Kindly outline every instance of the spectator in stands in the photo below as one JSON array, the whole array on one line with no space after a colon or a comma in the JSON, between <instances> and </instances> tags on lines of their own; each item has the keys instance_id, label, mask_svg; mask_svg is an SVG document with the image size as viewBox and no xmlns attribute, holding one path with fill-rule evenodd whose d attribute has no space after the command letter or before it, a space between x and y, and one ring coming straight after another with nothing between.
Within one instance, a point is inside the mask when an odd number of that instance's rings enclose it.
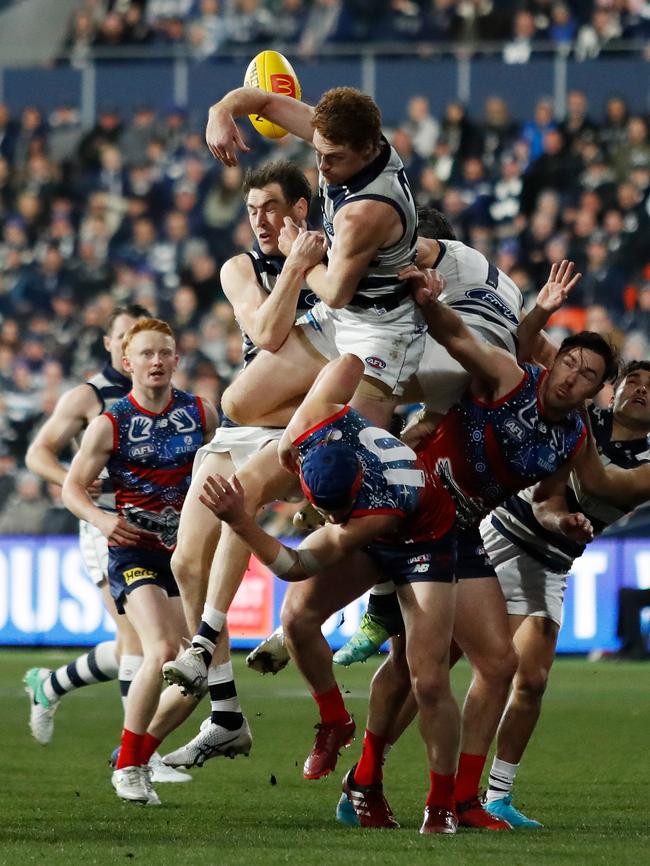
<instances>
[{"instance_id":1,"label":"spectator in stands","mask_svg":"<svg viewBox=\"0 0 650 866\"><path fill-rule=\"evenodd\" d=\"M410 135L415 153L423 160L429 159L432 155L440 133L440 125L436 118L431 114L429 101L425 96L417 95L410 98L407 104L407 117L401 124L401 128Z\"/></svg>"},{"instance_id":2,"label":"spectator in stands","mask_svg":"<svg viewBox=\"0 0 650 866\"><path fill-rule=\"evenodd\" d=\"M512 37L505 45L503 49L503 59L505 64L523 64L529 61L532 51L532 44L537 35L537 29L535 19L532 13L526 9L521 9L516 12L513 20Z\"/></svg>"},{"instance_id":3,"label":"spectator in stands","mask_svg":"<svg viewBox=\"0 0 650 866\"><path fill-rule=\"evenodd\" d=\"M22 471L17 474L15 491L8 497L0 511L0 534L40 534L43 530L43 521L49 505L48 499L42 493L40 481L28 472Z\"/></svg>"},{"instance_id":4,"label":"spectator in stands","mask_svg":"<svg viewBox=\"0 0 650 866\"><path fill-rule=\"evenodd\" d=\"M529 156L531 163L543 154L544 148L544 140L545 136L548 131L557 127L553 114L553 104L551 99L547 97L543 97L536 102L533 119L525 122L522 127L521 136L529 144Z\"/></svg>"}]
</instances>

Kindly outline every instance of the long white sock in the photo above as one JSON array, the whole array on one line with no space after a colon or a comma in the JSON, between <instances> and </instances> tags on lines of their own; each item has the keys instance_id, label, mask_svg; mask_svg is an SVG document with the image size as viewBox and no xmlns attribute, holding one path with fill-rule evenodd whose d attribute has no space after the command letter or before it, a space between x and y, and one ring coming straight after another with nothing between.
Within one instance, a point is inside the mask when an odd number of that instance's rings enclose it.
<instances>
[{"instance_id":1,"label":"long white sock","mask_svg":"<svg viewBox=\"0 0 650 866\"><path fill-rule=\"evenodd\" d=\"M119 675L120 690L123 709L126 710L127 697L131 684L143 662L143 656L135 655L122 655L119 667Z\"/></svg>"},{"instance_id":2,"label":"long white sock","mask_svg":"<svg viewBox=\"0 0 650 866\"><path fill-rule=\"evenodd\" d=\"M64 694L82 687L115 679L118 673L118 663L116 653L116 641L106 641L97 645L87 653L80 656L68 665L64 665L52 672L43 684L44 694L51 703L58 701Z\"/></svg>"},{"instance_id":3,"label":"long white sock","mask_svg":"<svg viewBox=\"0 0 650 866\"><path fill-rule=\"evenodd\" d=\"M495 757L489 774L488 787L486 794L486 800L488 803L498 799L502 799L510 793L513 787L514 782L520 763L512 764Z\"/></svg>"},{"instance_id":4,"label":"long white sock","mask_svg":"<svg viewBox=\"0 0 650 866\"><path fill-rule=\"evenodd\" d=\"M208 688L210 696L212 722L231 730L238 728L242 724L243 718L234 680L232 661L221 664L210 666L208 670Z\"/></svg>"}]
</instances>

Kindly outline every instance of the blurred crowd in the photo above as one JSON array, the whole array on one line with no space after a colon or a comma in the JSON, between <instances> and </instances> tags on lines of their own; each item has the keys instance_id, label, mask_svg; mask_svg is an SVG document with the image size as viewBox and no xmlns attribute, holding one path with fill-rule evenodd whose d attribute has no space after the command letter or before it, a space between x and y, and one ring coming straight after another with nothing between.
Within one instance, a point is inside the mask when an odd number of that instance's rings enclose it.
<instances>
[{"instance_id":1,"label":"blurred crowd","mask_svg":"<svg viewBox=\"0 0 650 866\"><path fill-rule=\"evenodd\" d=\"M178 336L182 360L176 383L216 401L241 364L241 334L222 292L219 274L223 261L253 244L240 186L246 165L281 157L299 163L315 186L315 163L309 147L290 136L272 143L259 137L245 121L240 125L251 148L240 167L225 168L213 160L203 142L203 118L194 124L182 107L172 105L159 114L144 104L125 117L116 106L103 106L92 129L83 128L76 106L60 105L47 114L34 104L15 114L0 103L0 533L48 531L67 519L54 489L46 490L23 471L23 458L31 437L63 391L90 376L104 363L103 327L114 306L133 302L170 321ZM630 114L620 97L610 97L604 116L594 116L582 91L569 92L565 117L556 117L549 99L539 99L532 117L512 117L502 97L488 97L481 116L469 116L462 105L451 101L441 117L433 117L426 98L415 94L405 101L404 118L387 132L403 160L418 203L442 208L461 239L479 248L519 284L529 305L554 262L568 256L584 275L569 304L553 321L558 336L585 327L608 335L627 359L650 356L650 144L647 118ZM318 226L318 205L312 202L312 226Z\"/></svg>"},{"instance_id":2,"label":"blurred crowd","mask_svg":"<svg viewBox=\"0 0 650 866\"><path fill-rule=\"evenodd\" d=\"M398 44L457 42L476 52L490 42L504 42L503 57L508 64L528 61L533 43L545 42L560 50L574 53L579 60L596 57L604 47L615 51L622 41L635 40L642 43L650 37L650 4L642 0L454 0L82 0L72 22L68 45L75 62L82 62L94 46L110 48L148 44L181 46L199 61L220 51L259 46L266 48L290 45L307 57L326 44L374 42Z\"/></svg>"}]
</instances>

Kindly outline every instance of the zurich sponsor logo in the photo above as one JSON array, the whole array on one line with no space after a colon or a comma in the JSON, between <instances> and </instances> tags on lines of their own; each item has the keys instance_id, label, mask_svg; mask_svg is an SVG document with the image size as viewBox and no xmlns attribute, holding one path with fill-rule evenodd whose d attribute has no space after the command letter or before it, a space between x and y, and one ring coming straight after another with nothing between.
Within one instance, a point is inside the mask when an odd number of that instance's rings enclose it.
<instances>
[{"instance_id":1,"label":"zurich sponsor logo","mask_svg":"<svg viewBox=\"0 0 650 866\"><path fill-rule=\"evenodd\" d=\"M519 442L523 441L525 437L525 431L523 428L515 418L508 418L504 424L504 429L509 436Z\"/></svg>"},{"instance_id":2,"label":"zurich sponsor logo","mask_svg":"<svg viewBox=\"0 0 650 866\"><path fill-rule=\"evenodd\" d=\"M385 369L387 365L384 360L376 356L370 356L365 358L365 363L372 368L377 370L381 370Z\"/></svg>"}]
</instances>

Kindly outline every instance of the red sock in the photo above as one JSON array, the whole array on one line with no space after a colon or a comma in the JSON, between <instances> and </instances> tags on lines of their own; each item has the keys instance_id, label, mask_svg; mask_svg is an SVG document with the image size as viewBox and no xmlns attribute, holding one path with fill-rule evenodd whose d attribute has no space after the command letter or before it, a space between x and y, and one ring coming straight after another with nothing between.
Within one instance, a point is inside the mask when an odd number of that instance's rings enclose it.
<instances>
[{"instance_id":1,"label":"red sock","mask_svg":"<svg viewBox=\"0 0 650 866\"><path fill-rule=\"evenodd\" d=\"M144 735L134 733L124 728L122 734L118 759L116 765L116 769L121 769L125 767L141 765L141 752Z\"/></svg>"},{"instance_id":2,"label":"red sock","mask_svg":"<svg viewBox=\"0 0 650 866\"><path fill-rule=\"evenodd\" d=\"M354 772L354 778L357 783L364 785L378 783L382 781L383 775L382 771L385 748L388 742L386 738L377 735L366 728L363 744L361 757Z\"/></svg>"},{"instance_id":3,"label":"red sock","mask_svg":"<svg viewBox=\"0 0 650 866\"><path fill-rule=\"evenodd\" d=\"M456 803L463 803L472 799L478 795L478 790L481 776L486 760L487 755L477 755L460 752L458 769L456 777Z\"/></svg>"},{"instance_id":4,"label":"red sock","mask_svg":"<svg viewBox=\"0 0 650 866\"><path fill-rule=\"evenodd\" d=\"M154 737L147 732L144 735L141 747L140 759L143 765L147 763L162 741Z\"/></svg>"},{"instance_id":5,"label":"red sock","mask_svg":"<svg viewBox=\"0 0 650 866\"><path fill-rule=\"evenodd\" d=\"M337 684L328 691L320 694L314 694L313 696L319 708L322 723L327 724L346 721L350 718Z\"/></svg>"},{"instance_id":6,"label":"red sock","mask_svg":"<svg viewBox=\"0 0 650 866\"><path fill-rule=\"evenodd\" d=\"M430 771L430 787L426 802L426 806L430 807L446 809L454 812L455 806L455 774L445 775L440 774Z\"/></svg>"}]
</instances>

